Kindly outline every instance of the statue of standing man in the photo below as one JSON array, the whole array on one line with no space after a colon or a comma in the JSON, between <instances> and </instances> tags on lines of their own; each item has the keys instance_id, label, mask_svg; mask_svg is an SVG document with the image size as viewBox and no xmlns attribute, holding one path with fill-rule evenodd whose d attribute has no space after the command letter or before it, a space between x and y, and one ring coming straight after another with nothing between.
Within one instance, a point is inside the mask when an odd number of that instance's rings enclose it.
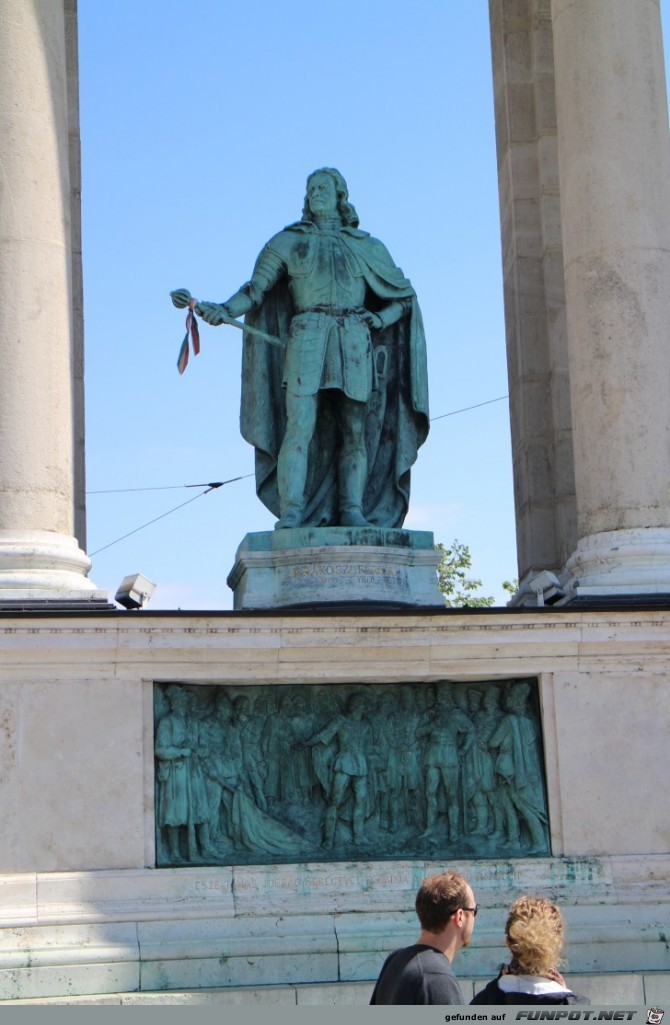
<instances>
[{"instance_id":1,"label":"statue of standing man","mask_svg":"<svg viewBox=\"0 0 670 1025\"><path fill-rule=\"evenodd\" d=\"M322 168L309 175L302 219L271 238L256 261L251 279L224 303L198 302L196 312L211 326L245 315L247 325L279 338L284 344L280 349L247 332L244 339L241 420L242 435L256 449L256 488L261 501L279 518L277 528L308 526L365 526L402 527L408 506L411 467L428 432L427 368L423 325L414 290L381 242L362 231L343 176L334 168Z\"/></svg>"}]
</instances>

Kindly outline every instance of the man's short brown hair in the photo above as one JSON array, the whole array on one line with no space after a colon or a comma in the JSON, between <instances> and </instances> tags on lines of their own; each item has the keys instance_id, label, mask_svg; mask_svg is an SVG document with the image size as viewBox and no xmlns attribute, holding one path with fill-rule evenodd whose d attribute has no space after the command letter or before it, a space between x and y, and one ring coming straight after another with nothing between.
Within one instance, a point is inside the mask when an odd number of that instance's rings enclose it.
<instances>
[{"instance_id":1,"label":"man's short brown hair","mask_svg":"<svg viewBox=\"0 0 670 1025\"><path fill-rule=\"evenodd\" d=\"M454 913L468 904L467 880L456 872L446 872L425 878L416 896L415 906L418 917L423 929L436 933L442 931Z\"/></svg>"}]
</instances>

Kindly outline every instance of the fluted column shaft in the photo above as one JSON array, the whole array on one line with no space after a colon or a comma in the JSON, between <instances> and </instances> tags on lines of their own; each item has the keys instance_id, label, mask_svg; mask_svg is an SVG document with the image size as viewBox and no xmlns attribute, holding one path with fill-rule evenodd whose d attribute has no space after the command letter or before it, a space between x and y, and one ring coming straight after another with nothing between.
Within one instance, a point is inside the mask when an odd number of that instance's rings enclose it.
<instances>
[{"instance_id":1,"label":"fluted column shaft","mask_svg":"<svg viewBox=\"0 0 670 1025\"><path fill-rule=\"evenodd\" d=\"M567 567L584 593L670 591L670 336L670 145L659 5L657 0L552 0L561 207L579 545Z\"/></svg>"},{"instance_id":2,"label":"fluted column shaft","mask_svg":"<svg viewBox=\"0 0 670 1025\"><path fill-rule=\"evenodd\" d=\"M0 597L58 597L94 588L84 577L90 564L74 538L72 367L72 334L70 202L65 31L63 0L0 0L0 557Z\"/></svg>"}]
</instances>

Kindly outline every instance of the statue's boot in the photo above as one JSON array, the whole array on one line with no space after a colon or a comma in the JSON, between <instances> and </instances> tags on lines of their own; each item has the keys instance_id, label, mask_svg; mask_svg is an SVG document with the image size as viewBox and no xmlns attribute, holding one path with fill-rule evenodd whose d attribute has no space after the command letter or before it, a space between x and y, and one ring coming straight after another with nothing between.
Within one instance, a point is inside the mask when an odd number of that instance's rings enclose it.
<instances>
[{"instance_id":1,"label":"statue's boot","mask_svg":"<svg viewBox=\"0 0 670 1025\"><path fill-rule=\"evenodd\" d=\"M218 859L219 855L212 841L210 827L208 823L202 823L197 828L197 834L201 852L204 856Z\"/></svg>"},{"instance_id":2,"label":"statue's boot","mask_svg":"<svg viewBox=\"0 0 670 1025\"><path fill-rule=\"evenodd\" d=\"M450 808L448 813L449 831L449 840L453 842L459 839L458 818L458 807Z\"/></svg>"},{"instance_id":3,"label":"statue's boot","mask_svg":"<svg viewBox=\"0 0 670 1025\"><path fill-rule=\"evenodd\" d=\"M390 817L389 812L388 793L380 793L379 818L379 825L380 829L388 830Z\"/></svg>"},{"instance_id":4,"label":"statue's boot","mask_svg":"<svg viewBox=\"0 0 670 1025\"><path fill-rule=\"evenodd\" d=\"M471 805L469 803L464 810L464 827L465 831L475 836L481 836L488 835L488 806L482 794L476 794Z\"/></svg>"},{"instance_id":5,"label":"statue's boot","mask_svg":"<svg viewBox=\"0 0 670 1025\"><path fill-rule=\"evenodd\" d=\"M279 479L280 489L280 518L275 525L275 529L293 528L300 527L302 523L304 510L304 482L286 474L282 474Z\"/></svg>"},{"instance_id":6,"label":"statue's boot","mask_svg":"<svg viewBox=\"0 0 670 1025\"><path fill-rule=\"evenodd\" d=\"M542 824L538 817L528 814L526 819L531 835L531 845L529 853L540 853L546 850L547 843L545 833Z\"/></svg>"},{"instance_id":7,"label":"statue's boot","mask_svg":"<svg viewBox=\"0 0 670 1025\"><path fill-rule=\"evenodd\" d=\"M362 507L364 490L367 480L367 456L364 443L355 447L351 446L345 446L340 453L338 469L338 475L340 502L340 514L339 521L341 526L371 526L370 522L364 517Z\"/></svg>"},{"instance_id":8,"label":"statue's boot","mask_svg":"<svg viewBox=\"0 0 670 1025\"><path fill-rule=\"evenodd\" d=\"M483 836L487 834L488 819L488 810L486 806L480 806L477 808L476 819L476 823L474 831L475 834Z\"/></svg>"},{"instance_id":9,"label":"statue's boot","mask_svg":"<svg viewBox=\"0 0 670 1025\"><path fill-rule=\"evenodd\" d=\"M354 812L352 825L353 839L356 844L362 845L366 845L370 842L364 834L364 818L363 811L358 809Z\"/></svg>"},{"instance_id":10,"label":"statue's boot","mask_svg":"<svg viewBox=\"0 0 670 1025\"><path fill-rule=\"evenodd\" d=\"M297 438L293 436L302 424L298 416L297 427L294 423L293 433L289 438L289 429L280 450L277 465L277 485L279 494L280 516L274 529L293 528L302 526L305 502L305 486L307 475L307 444L300 440L299 430Z\"/></svg>"},{"instance_id":11,"label":"statue's boot","mask_svg":"<svg viewBox=\"0 0 670 1025\"><path fill-rule=\"evenodd\" d=\"M493 801L491 803L493 814L493 830L489 838L504 838L504 818L497 802Z\"/></svg>"},{"instance_id":12,"label":"statue's boot","mask_svg":"<svg viewBox=\"0 0 670 1025\"><path fill-rule=\"evenodd\" d=\"M426 829L420 834L420 838L427 838L432 835L437 822L437 802L432 800L429 796L427 806L426 825Z\"/></svg>"},{"instance_id":13,"label":"statue's boot","mask_svg":"<svg viewBox=\"0 0 670 1025\"><path fill-rule=\"evenodd\" d=\"M408 824L412 826L414 829L418 829L420 824L419 820L418 809L419 806L416 791L409 791L408 795L409 799L406 805Z\"/></svg>"},{"instance_id":14,"label":"statue's boot","mask_svg":"<svg viewBox=\"0 0 670 1025\"><path fill-rule=\"evenodd\" d=\"M362 510L358 509L359 510L349 510L340 514L340 526L357 526L364 527L373 525L363 516Z\"/></svg>"},{"instance_id":15,"label":"statue's boot","mask_svg":"<svg viewBox=\"0 0 670 1025\"><path fill-rule=\"evenodd\" d=\"M288 508L281 516L275 525L275 529L281 529L296 528L302 526L302 510L298 508Z\"/></svg>"},{"instance_id":16,"label":"statue's boot","mask_svg":"<svg viewBox=\"0 0 670 1025\"><path fill-rule=\"evenodd\" d=\"M177 863L181 864L185 863L180 851L179 838L179 827L171 827L166 827L168 841L169 855L171 863Z\"/></svg>"},{"instance_id":17,"label":"statue's boot","mask_svg":"<svg viewBox=\"0 0 670 1025\"><path fill-rule=\"evenodd\" d=\"M323 847L330 849L332 849L334 845L335 830L337 819L337 808L329 807L326 812L324 824L323 841Z\"/></svg>"},{"instance_id":18,"label":"statue's boot","mask_svg":"<svg viewBox=\"0 0 670 1025\"><path fill-rule=\"evenodd\" d=\"M194 862L198 861L198 851L195 827L194 823L189 823L187 827L187 837L188 857L190 862Z\"/></svg>"}]
</instances>

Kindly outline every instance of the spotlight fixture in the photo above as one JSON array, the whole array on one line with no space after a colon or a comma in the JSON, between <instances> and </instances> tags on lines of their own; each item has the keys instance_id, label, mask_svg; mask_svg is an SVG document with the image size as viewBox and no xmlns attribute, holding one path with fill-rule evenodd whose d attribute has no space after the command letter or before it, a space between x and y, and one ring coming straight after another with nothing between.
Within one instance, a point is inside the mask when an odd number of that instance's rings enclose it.
<instances>
[{"instance_id":1,"label":"spotlight fixture","mask_svg":"<svg viewBox=\"0 0 670 1025\"><path fill-rule=\"evenodd\" d=\"M136 609L144 607L149 601L155 589L156 585L141 574L135 574L124 577L115 595L115 600L127 609Z\"/></svg>"},{"instance_id":2,"label":"spotlight fixture","mask_svg":"<svg viewBox=\"0 0 670 1025\"><path fill-rule=\"evenodd\" d=\"M546 570L531 578L528 585L530 589L536 596L538 606L553 605L565 597L565 592L561 586L559 581L555 574Z\"/></svg>"}]
</instances>

